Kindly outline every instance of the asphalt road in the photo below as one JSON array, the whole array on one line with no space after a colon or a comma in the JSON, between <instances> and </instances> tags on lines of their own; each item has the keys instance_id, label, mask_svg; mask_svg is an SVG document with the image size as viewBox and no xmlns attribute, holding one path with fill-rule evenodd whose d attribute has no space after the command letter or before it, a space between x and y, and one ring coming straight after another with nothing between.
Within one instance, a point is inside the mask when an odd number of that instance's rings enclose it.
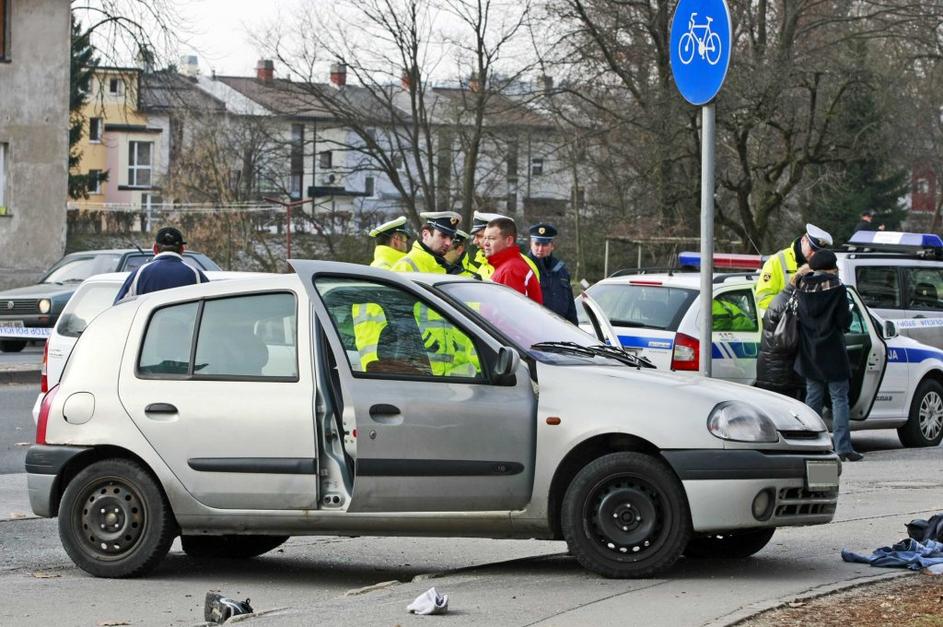
<instances>
[{"instance_id":1,"label":"asphalt road","mask_svg":"<svg viewBox=\"0 0 943 627\"><path fill-rule=\"evenodd\" d=\"M34 364L38 367L41 365L43 352L43 342L29 345L19 352L0 352L0 367L16 364Z\"/></svg>"},{"instance_id":2,"label":"asphalt road","mask_svg":"<svg viewBox=\"0 0 943 627\"><path fill-rule=\"evenodd\" d=\"M35 439L35 426L31 414L32 407L39 392L38 386L28 385L0 385L0 474L24 472L24 461L27 448Z\"/></svg>"}]
</instances>

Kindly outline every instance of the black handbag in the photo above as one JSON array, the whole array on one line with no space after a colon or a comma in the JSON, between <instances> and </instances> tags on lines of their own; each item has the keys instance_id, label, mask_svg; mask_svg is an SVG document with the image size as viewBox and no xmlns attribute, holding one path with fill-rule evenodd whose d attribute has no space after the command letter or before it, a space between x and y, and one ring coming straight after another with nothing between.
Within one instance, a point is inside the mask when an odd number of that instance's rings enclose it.
<instances>
[{"instance_id":1,"label":"black handbag","mask_svg":"<svg viewBox=\"0 0 943 627\"><path fill-rule=\"evenodd\" d=\"M798 308L798 303L797 292L793 292L790 296L782 313L774 329L771 341L771 347L774 351L786 354L794 354L798 351L799 339Z\"/></svg>"}]
</instances>

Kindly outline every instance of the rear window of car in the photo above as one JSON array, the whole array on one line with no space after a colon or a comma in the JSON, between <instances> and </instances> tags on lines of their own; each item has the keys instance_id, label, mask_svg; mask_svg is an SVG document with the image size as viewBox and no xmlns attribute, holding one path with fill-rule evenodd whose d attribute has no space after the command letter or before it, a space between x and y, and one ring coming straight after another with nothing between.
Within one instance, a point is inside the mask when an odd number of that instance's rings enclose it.
<instances>
[{"instance_id":1,"label":"rear window of car","mask_svg":"<svg viewBox=\"0 0 943 627\"><path fill-rule=\"evenodd\" d=\"M871 307L889 309L901 309L901 293L899 279L898 266L860 266L855 269L855 285L865 305Z\"/></svg>"},{"instance_id":2,"label":"rear window of car","mask_svg":"<svg viewBox=\"0 0 943 627\"><path fill-rule=\"evenodd\" d=\"M120 260L120 255L108 253L88 256L65 257L57 263L41 281L43 283L79 283L93 275L107 273L115 271Z\"/></svg>"},{"instance_id":3,"label":"rear window of car","mask_svg":"<svg viewBox=\"0 0 943 627\"><path fill-rule=\"evenodd\" d=\"M56 329L58 334L69 337L78 337L85 329L94 317L111 306L119 289L121 284L117 282L109 283L92 283L82 286L69 300L60 317Z\"/></svg>"},{"instance_id":4,"label":"rear window of car","mask_svg":"<svg viewBox=\"0 0 943 627\"><path fill-rule=\"evenodd\" d=\"M598 302L613 326L638 327L676 331L684 315L697 296L697 290L661 286L614 284L597 284L589 289L588 293Z\"/></svg>"}]
</instances>

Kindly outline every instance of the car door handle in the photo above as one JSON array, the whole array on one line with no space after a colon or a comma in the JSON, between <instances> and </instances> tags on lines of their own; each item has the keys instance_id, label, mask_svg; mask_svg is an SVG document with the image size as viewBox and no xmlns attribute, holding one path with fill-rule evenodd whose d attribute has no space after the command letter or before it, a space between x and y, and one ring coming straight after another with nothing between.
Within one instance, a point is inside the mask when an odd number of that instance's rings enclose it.
<instances>
[{"instance_id":1,"label":"car door handle","mask_svg":"<svg viewBox=\"0 0 943 627\"><path fill-rule=\"evenodd\" d=\"M145 413L154 414L174 414L178 413L178 409L174 405L167 403L153 403L145 406Z\"/></svg>"},{"instance_id":2,"label":"car door handle","mask_svg":"<svg viewBox=\"0 0 943 627\"><path fill-rule=\"evenodd\" d=\"M372 420L378 423L392 425L402 424L403 420L402 414L399 408L393 405L387 404L378 404L370 406L369 414Z\"/></svg>"}]
</instances>

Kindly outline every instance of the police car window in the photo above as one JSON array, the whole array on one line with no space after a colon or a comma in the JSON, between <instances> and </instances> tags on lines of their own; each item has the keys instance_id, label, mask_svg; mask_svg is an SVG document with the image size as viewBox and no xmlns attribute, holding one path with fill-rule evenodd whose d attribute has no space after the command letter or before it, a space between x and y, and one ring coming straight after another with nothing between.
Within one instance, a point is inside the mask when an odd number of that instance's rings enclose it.
<instances>
[{"instance_id":1,"label":"police car window","mask_svg":"<svg viewBox=\"0 0 943 627\"><path fill-rule=\"evenodd\" d=\"M751 290L736 290L717 295L713 300L712 307L713 320L712 327L713 331L736 332L755 332L759 330L758 319Z\"/></svg>"},{"instance_id":2,"label":"police car window","mask_svg":"<svg viewBox=\"0 0 943 627\"><path fill-rule=\"evenodd\" d=\"M697 296L696 290L669 287L625 284L597 284L589 289L588 293L598 302L613 326L641 327L676 331L684 314Z\"/></svg>"},{"instance_id":3,"label":"police car window","mask_svg":"<svg viewBox=\"0 0 943 627\"><path fill-rule=\"evenodd\" d=\"M148 324L138 362L138 373L147 376L163 376L182 377L188 374L193 333L199 304L195 302L161 308L153 314Z\"/></svg>"},{"instance_id":4,"label":"police car window","mask_svg":"<svg viewBox=\"0 0 943 627\"><path fill-rule=\"evenodd\" d=\"M288 293L272 293L207 300L204 304L197 341L193 372L195 378L209 377L298 378L295 295Z\"/></svg>"},{"instance_id":5,"label":"police car window","mask_svg":"<svg viewBox=\"0 0 943 627\"><path fill-rule=\"evenodd\" d=\"M848 293L848 305L852 315L852 320L849 329L847 333L852 334L866 334L869 332L864 319L863 313L853 299L850 293Z\"/></svg>"},{"instance_id":6,"label":"police car window","mask_svg":"<svg viewBox=\"0 0 943 627\"><path fill-rule=\"evenodd\" d=\"M855 269L855 283L862 300L866 306L878 308L900 308L901 304L899 280L897 267L881 266L860 266Z\"/></svg>"},{"instance_id":7,"label":"police car window","mask_svg":"<svg viewBox=\"0 0 943 627\"><path fill-rule=\"evenodd\" d=\"M904 269L907 277L908 293L907 309L924 310L943 310L943 269L935 268L920 268L915 267Z\"/></svg>"},{"instance_id":8,"label":"police car window","mask_svg":"<svg viewBox=\"0 0 943 627\"><path fill-rule=\"evenodd\" d=\"M483 372L475 345L471 338L431 307L411 294L395 287L355 279L319 278L315 285L341 338L351 370L358 375L380 375L385 377L414 376L442 379L450 378L483 379Z\"/></svg>"},{"instance_id":9,"label":"police car window","mask_svg":"<svg viewBox=\"0 0 943 627\"><path fill-rule=\"evenodd\" d=\"M72 296L63 311L57 324L56 331L60 335L70 337L78 337L94 317L111 306L120 287L120 283L116 282L109 283L86 283Z\"/></svg>"}]
</instances>

